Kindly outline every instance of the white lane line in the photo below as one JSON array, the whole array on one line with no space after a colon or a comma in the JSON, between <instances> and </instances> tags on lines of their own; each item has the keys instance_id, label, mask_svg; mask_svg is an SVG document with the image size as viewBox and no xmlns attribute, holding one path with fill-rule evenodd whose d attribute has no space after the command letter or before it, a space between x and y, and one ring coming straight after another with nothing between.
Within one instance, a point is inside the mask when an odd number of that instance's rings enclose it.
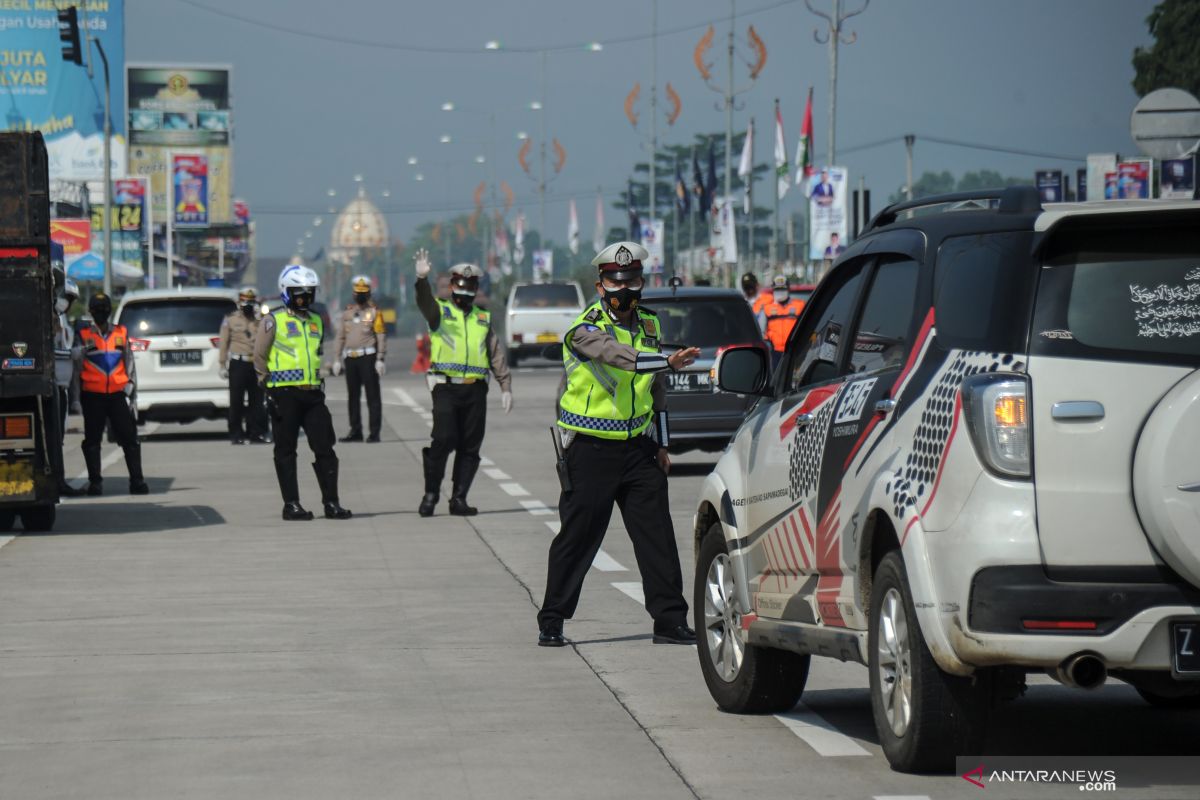
<instances>
[{"instance_id":1,"label":"white lane line","mask_svg":"<svg viewBox=\"0 0 1200 800\"><path fill-rule=\"evenodd\" d=\"M481 455L480 460L481 465L487 467L494 467L496 463L489 458Z\"/></svg>"},{"instance_id":2,"label":"white lane line","mask_svg":"<svg viewBox=\"0 0 1200 800\"><path fill-rule=\"evenodd\" d=\"M510 476L502 470L497 468L485 468L484 471L489 478L499 481L508 481L513 479Z\"/></svg>"},{"instance_id":3,"label":"white lane line","mask_svg":"<svg viewBox=\"0 0 1200 800\"><path fill-rule=\"evenodd\" d=\"M15 536L2 536L0 539L0 548L2 548L16 538Z\"/></svg>"},{"instance_id":4,"label":"white lane line","mask_svg":"<svg viewBox=\"0 0 1200 800\"><path fill-rule=\"evenodd\" d=\"M908 795L903 796L885 795L875 796L874 795L873 800L930 800L929 796L920 795L922 796Z\"/></svg>"},{"instance_id":5,"label":"white lane line","mask_svg":"<svg viewBox=\"0 0 1200 800\"><path fill-rule=\"evenodd\" d=\"M414 400L415 399L402 388L393 388L393 392L401 401L405 405L411 408L420 408L419 404Z\"/></svg>"},{"instance_id":6,"label":"white lane line","mask_svg":"<svg viewBox=\"0 0 1200 800\"><path fill-rule=\"evenodd\" d=\"M592 566L598 570L604 572L608 572L627 571L622 565L602 550L599 550L596 555L593 561Z\"/></svg>"},{"instance_id":7,"label":"white lane line","mask_svg":"<svg viewBox=\"0 0 1200 800\"><path fill-rule=\"evenodd\" d=\"M640 604L644 605L645 601L641 583L639 582L614 582L610 585Z\"/></svg>"},{"instance_id":8,"label":"white lane line","mask_svg":"<svg viewBox=\"0 0 1200 800\"><path fill-rule=\"evenodd\" d=\"M425 420L426 423L428 427L432 429L433 428L433 424L432 420Z\"/></svg>"},{"instance_id":9,"label":"white lane line","mask_svg":"<svg viewBox=\"0 0 1200 800\"><path fill-rule=\"evenodd\" d=\"M544 516L553 515L555 512L549 508L540 500L521 500L520 503L529 513L535 516Z\"/></svg>"},{"instance_id":10,"label":"white lane line","mask_svg":"<svg viewBox=\"0 0 1200 800\"><path fill-rule=\"evenodd\" d=\"M102 458L101 465L101 470L116 463L119 460L123 458L124 453L120 446L117 446L112 449ZM144 437L153 434L158 428L161 423L153 422L149 422L138 430L139 437ZM86 469L74 477L74 480L85 480L89 477Z\"/></svg>"},{"instance_id":11,"label":"white lane line","mask_svg":"<svg viewBox=\"0 0 1200 800\"><path fill-rule=\"evenodd\" d=\"M501 489L511 496L516 497L525 496L529 496L529 492L518 483L503 483L499 485Z\"/></svg>"},{"instance_id":12,"label":"white lane line","mask_svg":"<svg viewBox=\"0 0 1200 800\"><path fill-rule=\"evenodd\" d=\"M828 722L802 704L798 704L796 708L789 712L774 716L822 757L869 756L870 754L851 738L838 730Z\"/></svg>"},{"instance_id":13,"label":"white lane line","mask_svg":"<svg viewBox=\"0 0 1200 800\"><path fill-rule=\"evenodd\" d=\"M561 529L561 522L556 520L554 521L545 521L546 526L550 529L550 531L557 535Z\"/></svg>"}]
</instances>

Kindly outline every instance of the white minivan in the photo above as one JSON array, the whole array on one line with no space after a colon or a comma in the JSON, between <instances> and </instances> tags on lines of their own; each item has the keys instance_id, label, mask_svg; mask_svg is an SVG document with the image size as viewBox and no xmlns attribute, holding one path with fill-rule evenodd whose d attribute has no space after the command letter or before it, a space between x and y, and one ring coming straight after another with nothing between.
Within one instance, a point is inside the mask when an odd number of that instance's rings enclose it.
<instances>
[{"instance_id":1,"label":"white minivan","mask_svg":"<svg viewBox=\"0 0 1200 800\"><path fill-rule=\"evenodd\" d=\"M522 283L514 285L509 294L506 319L506 339L509 366L516 366L521 359L541 354L546 345L562 342L565 334L585 308L584 295L576 282L554 283Z\"/></svg>"}]
</instances>

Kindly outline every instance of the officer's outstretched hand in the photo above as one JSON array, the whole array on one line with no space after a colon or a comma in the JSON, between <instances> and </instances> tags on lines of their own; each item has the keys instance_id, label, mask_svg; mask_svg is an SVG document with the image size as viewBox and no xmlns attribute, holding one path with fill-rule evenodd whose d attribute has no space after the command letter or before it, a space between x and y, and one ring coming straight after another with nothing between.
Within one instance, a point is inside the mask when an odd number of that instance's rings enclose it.
<instances>
[{"instance_id":1,"label":"officer's outstretched hand","mask_svg":"<svg viewBox=\"0 0 1200 800\"><path fill-rule=\"evenodd\" d=\"M424 248L420 248L414 256L416 274L418 278L422 278L427 277L431 270L431 263L429 260L429 252Z\"/></svg>"},{"instance_id":2,"label":"officer's outstretched hand","mask_svg":"<svg viewBox=\"0 0 1200 800\"><path fill-rule=\"evenodd\" d=\"M343 365L341 359L336 359L332 362L331 369L332 374L336 377L341 375L343 369Z\"/></svg>"},{"instance_id":3,"label":"officer's outstretched hand","mask_svg":"<svg viewBox=\"0 0 1200 800\"><path fill-rule=\"evenodd\" d=\"M511 391L504 391L501 397L502 407L506 415L511 412L513 404L513 396Z\"/></svg>"},{"instance_id":4,"label":"officer's outstretched hand","mask_svg":"<svg viewBox=\"0 0 1200 800\"><path fill-rule=\"evenodd\" d=\"M377 359L374 366L375 370L380 377L384 376L386 372L386 367L385 362L381 359Z\"/></svg>"},{"instance_id":5,"label":"officer's outstretched hand","mask_svg":"<svg viewBox=\"0 0 1200 800\"><path fill-rule=\"evenodd\" d=\"M691 347L678 350L669 356L667 360L673 370L677 371L685 368L695 362L700 353L700 349L695 347Z\"/></svg>"},{"instance_id":6,"label":"officer's outstretched hand","mask_svg":"<svg viewBox=\"0 0 1200 800\"><path fill-rule=\"evenodd\" d=\"M668 452L666 448L660 448L657 453L657 460L659 467L663 470L665 474L669 474L671 466L671 461Z\"/></svg>"}]
</instances>

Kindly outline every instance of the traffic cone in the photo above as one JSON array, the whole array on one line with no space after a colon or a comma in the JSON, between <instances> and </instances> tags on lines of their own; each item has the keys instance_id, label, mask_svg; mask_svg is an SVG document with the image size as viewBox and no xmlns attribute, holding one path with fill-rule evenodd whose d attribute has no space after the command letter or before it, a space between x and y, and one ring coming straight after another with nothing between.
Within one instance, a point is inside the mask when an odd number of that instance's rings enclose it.
<instances>
[{"instance_id":1,"label":"traffic cone","mask_svg":"<svg viewBox=\"0 0 1200 800\"><path fill-rule=\"evenodd\" d=\"M419 374L427 372L430 366L431 343L428 334L421 334L416 337L417 345L417 353L410 369L410 373Z\"/></svg>"}]
</instances>

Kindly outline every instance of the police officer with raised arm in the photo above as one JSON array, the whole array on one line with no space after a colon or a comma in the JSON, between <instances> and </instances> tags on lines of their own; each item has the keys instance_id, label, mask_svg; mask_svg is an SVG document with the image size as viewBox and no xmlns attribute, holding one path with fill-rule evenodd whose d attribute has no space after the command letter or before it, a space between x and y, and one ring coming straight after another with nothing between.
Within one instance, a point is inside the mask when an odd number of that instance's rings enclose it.
<instances>
[{"instance_id":1,"label":"police officer with raised arm","mask_svg":"<svg viewBox=\"0 0 1200 800\"><path fill-rule=\"evenodd\" d=\"M262 320L255 342L254 366L259 379L265 386L274 428L274 461L283 501L282 519L286 521L313 520L313 514L300 505L297 471L297 447L299 432L303 429L315 459L313 466L321 492L324 516L330 519L349 519L353 514L340 505L338 495L339 462L334 451L335 435L320 373L323 332L321 316L310 311L320 280L314 271L300 264L289 264L281 271L278 284L285 307Z\"/></svg>"},{"instance_id":2,"label":"police officer with raised arm","mask_svg":"<svg viewBox=\"0 0 1200 800\"><path fill-rule=\"evenodd\" d=\"M254 346L260 324L258 314L257 291L252 287L246 286L239 291L238 307L223 319L219 333L219 351L218 358L221 377L229 382L230 399L228 425L231 443L235 445L243 444L248 440L255 443L267 443L265 431L260 430L262 395L253 361Z\"/></svg>"},{"instance_id":3,"label":"police officer with raised arm","mask_svg":"<svg viewBox=\"0 0 1200 800\"><path fill-rule=\"evenodd\" d=\"M452 515L475 516L477 509L467 504L466 497L480 462L479 454L485 431L489 369L494 375L501 390L502 407L507 415L512 409L511 378L504 350L490 325L490 313L474 304L481 272L476 265L462 263L450 267L451 300L436 298L428 278L431 268L427 250L421 249L416 254L416 298L418 307L428 324L431 338L431 364L427 375L433 402L433 425L431 445L423 450L425 491L418 510L421 517L431 516L436 506L449 454L455 453L449 510Z\"/></svg>"},{"instance_id":4,"label":"police officer with raised arm","mask_svg":"<svg viewBox=\"0 0 1200 800\"><path fill-rule=\"evenodd\" d=\"M695 644L695 632L686 624L688 607L684 596L680 562L669 510L667 488L669 432L662 372L682 369L694 362L698 348L681 348L668 356L661 353L660 330L655 313L639 306L647 249L634 242L618 242L603 249L592 262L600 275L595 287L601 299L584 311L564 337L563 356L565 373L555 433L565 450L560 470L563 488L559 503L561 529L550 545L546 591L538 617L540 646L564 646L563 622L575 613L585 575L602 543L615 501L631 539L642 578L646 608L653 619L654 643Z\"/></svg>"},{"instance_id":5,"label":"police officer with raised arm","mask_svg":"<svg viewBox=\"0 0 1200 800\"><path fill-rule=\"evenodd\" d=\"M371 284L368 276L360 275L352 279L353 302L346 307L335 321L336 329L332 372L336 377L345 371L347 387L350 430L341 442L363 442L360 395L364 388L368 411L369 432L366 440L369 444L380 442L381 420L381 405L380 378L385 374L386 336L382 314L371 298Z\"/></svg>"}]
</instances>

